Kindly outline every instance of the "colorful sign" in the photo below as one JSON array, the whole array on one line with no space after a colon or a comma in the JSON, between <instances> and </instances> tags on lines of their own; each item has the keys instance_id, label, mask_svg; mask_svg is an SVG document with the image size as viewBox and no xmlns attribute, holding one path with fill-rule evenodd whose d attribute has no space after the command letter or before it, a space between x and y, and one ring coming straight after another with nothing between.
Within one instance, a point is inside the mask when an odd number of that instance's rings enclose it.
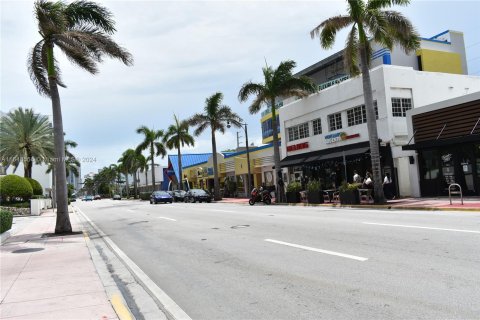
<instances>
[{"instance_id":1,"label":"colorful sign","mask_svg":"<svg viewBox=\"0 0 480 320\"><path fill-rule=\"evenodd\" d=\"M325 136L325 142L326 144L330 144L335 142L342 141L354 138L356 138L360 137L360 134L358 133L350 135L348 135L344 132L340 132L331 134Z\"/></svg>"},{"instance_id":2,"label":"colorful sign","mask_svg":"<svg viewBox=\"0 0 480 320\"><path fill-rule=\"evenodd\" d=\"M287 146L287 150L288 152L295 151L303 149L309 148L309 146L308 142L303 142L298 144Z\"/></svg>"}]
</instances>

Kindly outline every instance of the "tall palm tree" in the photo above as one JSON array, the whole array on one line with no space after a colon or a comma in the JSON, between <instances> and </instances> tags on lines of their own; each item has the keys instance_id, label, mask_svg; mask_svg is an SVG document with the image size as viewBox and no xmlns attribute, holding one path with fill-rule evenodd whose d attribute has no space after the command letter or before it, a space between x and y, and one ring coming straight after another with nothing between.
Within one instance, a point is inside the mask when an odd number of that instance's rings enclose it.
<instances>
[{"instance_id":1,"label":"tall palm tree","mask_svg":"<svg viewBox=\"0 0 480 320\"><path fill-rule=\"evenodd\" d=\"M311 37L319 37L321 46L326 49L334 45L336 33L342 29L353 25L348 36L344 53L344 60L351 75L356 76L362 73L363 90L366 109L367 126L369 135L370 152L374 183L374 191L375 203L384 203L385 199L383 191L377 128L369 70L372 50L371 40L392 50L394 45L398 45L407 53L413 51L419 47L419 36L409 20L397 11L384 10L394 5L408 5L410 0L355 0L348 0L348 15L340 15L327 19L311 31ZM357 59L360 54L360 61Z\"/></svg>"},{"instance_id":2,"label":"tall palm tree","mask_svg":"<svg viewBox=\"0 0 480 320\"><path fill-rule=\"evenodd\" d=\"M251 95L255 96L255 99L249 108L251 114L258 113L263 105L271 106L272 116L273 140L274 160L278 189L277 187L278 202L284 202L284 187L279 185L281 176L280 159L276 115L276 100L280 98L286 98L294 96L301 98L309 95L317 90L316 84L309 78L304 76L298 77L293 76L292 71L297 64L291 60L282 61L275 70L270 66L263 67L264 83L260 83L246 82L241 88L238 95L239 100L242 102L246 101Z\"/></svg>"},{"instance_id":3,"label":"tall palm tree","mask_svg":"<svg viewBox=\"0 0 480 320\"><path fill-rule=\"evenodd\" d=\"M154 156L160 156L165 157L166 153L165 147L163 143L159 141L164 135L163 130L158 130L150 129L145 126L141 126L135 131L138 133L144 135L144 140L137 146L136 151L139 155L143 150L149 150L149 157L151 161L152 175L152 191L156 190L155 189L155 169Z\"/></svg>"},{"instance_id":4,"label":"tall palm tree","mask_svg":"<svg viewBox=\"0 0 480 320\"><path fill-rule=\"evenodd\" d=\"M63 125L60 98L58 90L58 85L65 87L60 78L60 70L54 55L54 45L58 48L76 65L93 74L98 72L97 63L101 62L104 56L118 59L130 66L133 62L132 56L123 48L114 42L110 36L116 31L112 15L107 9L92 2L81 0L66 4L60 1L52 2L41 0L37 0L33 6L38 24L39 33L42 38L31 50L28 61L30 76L39 93L51 98L53 119L55 155L59 161L55 162L56 179L57 219L54 233L64 233L72 230L68 212L66 175L65 174Z\"/></svg>"},{"instance_id":5,"label":"tall palm tree","mask_svg":"<svg viewBox=\"0 0 480 320\"><path fill-rule=\"evenodd\" d=\"M198 113L193 115L188 121L189 125L197 127L194 133L196 137L203 133L209 126L211 130L211 135L213 159L214 175L214 196L215 200L220 200L217 160L216 153L217 155L215 131L219 131L225 134L225 128L228 122L237 127L241 126L242 119L237 114L233 112L229 106L221 105L223 99L223 95L221 92L217 92L205 100L204 113Z\"/></svg>"},{"instance_id":6,"label":"tall palm tree","mask_svg":"<svg viewBox=\"0 0 480 320\"><path fill-rule=\"evenodd\" d=\"M128 150L124 151L121 157L118 161L126 177L127 197L128 199L129 195L129 175L133 173L134 180L135 196L136 194L136 171L139 165L139 155L135 150L131 149L126 149Z\"/></svg>"},{"instance_id":7,"label":"tall palm tree","mask_svg":"<svg viewBox=\"0 0 480 320\"><path fill-rule=\"evenodd\" d=\"M194 146L194 138L188 133L189 125L187 121L180 121L174 113L174 124L170 125L167 130L164 136L163 140L166 146L169 150L176 148L178 155L178 164L179 170L178 174L179 180L178 182L180 191L183 189L183 184L181 154L181 147L186 145Z\"/></svg>"},{"instance_id":8,"label":"tall palm tree","mask_svg":"<svg viewBox=\"0 0 480 320\"><path fill-rule=\"evenodd\" d=\"M146 157L141 154L138 154L138 168L139 172L145 173L145 187L148 183L148 161L150 161L150 157ZM139 176L138 177L139 179Z\"/></svg>"},{"instance_id":9,"label":"tall palm tree","mask_svg":"<svg viewBox=\"0 0 480 320\"><path fill-rule=\"evenodd\" d=\"M34 159L37 163L46 162L53 157L53 133L51 124L47 116L35 113L32 109L24 109L20 107L8 113L0 118L0 158L4 166L14 165L14 173L21 162L24 167L24 177L32 178L32 170Z\"/></svg>"}]
</instances>

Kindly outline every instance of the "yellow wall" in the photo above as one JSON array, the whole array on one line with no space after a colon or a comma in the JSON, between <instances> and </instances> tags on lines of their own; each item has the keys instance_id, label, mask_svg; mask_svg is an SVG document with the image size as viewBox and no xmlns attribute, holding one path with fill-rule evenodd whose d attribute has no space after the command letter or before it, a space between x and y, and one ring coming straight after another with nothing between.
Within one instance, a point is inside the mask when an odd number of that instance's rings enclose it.
<instances>
[{"instance_id":1,"label":"yellow wall","mask_svg":"<svg viewBox=\"0 0 480 320\"><path fill-rule=\"evenodd\" d=\"M417 56L421 56L422 66L422 71L440 72L456 74L463 74L460 54L448 52L440 51L425 49L421 49L417 51Z\"/></svg>"}]
</instances>

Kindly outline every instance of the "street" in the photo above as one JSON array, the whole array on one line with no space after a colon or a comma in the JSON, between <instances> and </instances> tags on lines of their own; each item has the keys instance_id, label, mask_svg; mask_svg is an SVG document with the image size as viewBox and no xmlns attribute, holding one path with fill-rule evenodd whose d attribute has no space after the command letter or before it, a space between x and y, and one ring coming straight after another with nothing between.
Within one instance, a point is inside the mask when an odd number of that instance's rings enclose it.
<instances>
[{"instance_id":1,"label":"street","mask_svg":"<svg viewBox=\"0 0 480 320\"><path fill-rule=\"evenodd\" d=\"M256 205L185 203L151 205L147 202L131 201L116 201L105 199L91 202L75 202L75 206L85 214L163 290L193 319L436 319L440 318L463 319L478 319L480 312L480 218L479 213L434 211L399 211Z\"/></svg>"}]
</instances>

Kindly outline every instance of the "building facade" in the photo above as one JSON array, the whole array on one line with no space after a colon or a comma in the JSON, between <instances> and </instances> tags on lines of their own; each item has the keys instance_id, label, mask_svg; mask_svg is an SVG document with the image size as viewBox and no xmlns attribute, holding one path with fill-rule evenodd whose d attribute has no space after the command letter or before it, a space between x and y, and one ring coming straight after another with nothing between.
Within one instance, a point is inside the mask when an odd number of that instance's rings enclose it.
<instances>
[{"instance_id":1,"label":"building facade","mask_svg":"<svg viewBox=\"0 0 480 320\"><path fill-rule=\"evenodd\" d=\"M407 114L408 130L412 139L408 145L404 146L402 150L415 150L418 167L418 180L411 182L416 184L421 196L448 196L448 186L455 183L461 186L463 195L472 196L480 196L480 93L477 92L408 111Z\"/></svg>"}]
</instances>

